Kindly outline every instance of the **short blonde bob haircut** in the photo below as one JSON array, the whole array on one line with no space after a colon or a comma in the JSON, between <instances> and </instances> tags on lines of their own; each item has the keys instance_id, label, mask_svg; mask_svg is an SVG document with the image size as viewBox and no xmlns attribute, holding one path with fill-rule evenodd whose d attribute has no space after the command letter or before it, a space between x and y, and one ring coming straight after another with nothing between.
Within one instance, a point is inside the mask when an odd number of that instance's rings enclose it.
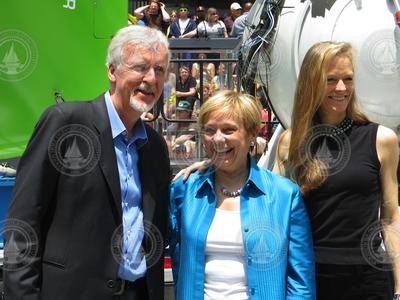
<instances>
[{"instance_id":1,"label":"short blonde bob haircut","mask_svg":"<svg viewBox=\"0 0 400 300\"><path fill-rule=\"evenodd\" d=\"M221 90L204 102L200 109L198 120L199 127L201 130L208 119L211 113L217 113L225 116L229 118L232 117L238 122L242 123L247 133L258 133L261 123L261 106L253 96L246 94L238 93L232 90Z\"/></svg>"}]
</instances>

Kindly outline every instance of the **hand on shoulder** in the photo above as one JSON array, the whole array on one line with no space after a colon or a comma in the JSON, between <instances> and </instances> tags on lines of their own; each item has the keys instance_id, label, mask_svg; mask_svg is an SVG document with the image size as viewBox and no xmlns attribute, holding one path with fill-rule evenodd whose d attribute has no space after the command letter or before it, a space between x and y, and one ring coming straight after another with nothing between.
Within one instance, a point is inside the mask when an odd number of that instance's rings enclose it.
<instances>
[{"instance_id":1,"label":"hand on shoulder","mask_svg":"<svg viewBox=\"0 0 400 300\"><path fill-rule=\"evenodd\" d=\"M212 160L208 159L207 160L196 162L186 168L181 170L174 176L173 181L175 181L181 177L182 175L183 181L184 182L186 182L191 173L198 171L201 173L203 173L209 166L211 161Z\"/></svg>"}]
</instances>

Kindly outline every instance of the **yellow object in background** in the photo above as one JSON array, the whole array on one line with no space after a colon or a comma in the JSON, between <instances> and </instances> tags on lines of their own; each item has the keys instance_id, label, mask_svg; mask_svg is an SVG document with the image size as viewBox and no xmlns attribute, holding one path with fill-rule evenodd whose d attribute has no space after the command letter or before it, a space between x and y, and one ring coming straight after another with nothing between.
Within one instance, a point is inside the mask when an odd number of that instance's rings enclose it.
<instances>
[{"instance_id":1,"label":"yellow object in background","mask_svg":"<svg viewBox=\"0 0 400 300\"><path fill-rule=\"evenodd\" d=\"M169 100L170 103L175 103L176 101L176 96L175 95L171 95L168 100Z\"/></svg>"},{"instance_id":2,"label":"yellow object in background","mask_svg":"<svg viewBox=\"0 0 400 300\"><path fill-rule=\"evenodd\" d=\"M129 24L136 25L138 24L138 21L136 17L128 13L128 21L131 23Z\"/></svg>"}]
</instances>

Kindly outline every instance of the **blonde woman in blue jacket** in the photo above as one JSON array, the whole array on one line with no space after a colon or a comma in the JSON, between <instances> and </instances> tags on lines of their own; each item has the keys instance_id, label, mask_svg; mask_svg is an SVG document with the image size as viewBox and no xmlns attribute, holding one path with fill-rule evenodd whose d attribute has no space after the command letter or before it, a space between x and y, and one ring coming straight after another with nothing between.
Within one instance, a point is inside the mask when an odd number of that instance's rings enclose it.
<instances>
[{"instance_id":1,"label":"blonde woman in blue jacket","mask_svg":"<svg viewBox=\"0 0 400 300\"><path fill-rule=\"evenodd\" d=\"M294 299L315 299L314 262L311 237L308 218L298 186L286 179L263 169L258 168L255 162L248 154L250 146L255 140L261 123L260 109L253 97L226 90L218 93L203 104L200 111L199 120L206 152L213 164L204 172L192 174L184 184L182 177L171 185L170 226L171 233L170 246L177 300L224 299L271 299L275 300Z\"/></svg>"}]
</instances>

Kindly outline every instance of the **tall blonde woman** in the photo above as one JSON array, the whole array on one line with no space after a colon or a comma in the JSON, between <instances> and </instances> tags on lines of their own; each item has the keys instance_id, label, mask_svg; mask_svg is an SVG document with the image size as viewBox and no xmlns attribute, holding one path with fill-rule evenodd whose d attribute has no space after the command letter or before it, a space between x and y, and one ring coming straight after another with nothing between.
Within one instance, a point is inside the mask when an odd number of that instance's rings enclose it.
<instances>
[{"instance_id":1,"label":"tall blonde woman","mask_svg":"<svg viewBox=\"0 0 400 300\"><path fill-rule=\"evenodd\" d=\"M314 244L317 278L317 300L336 299L360 299L364 300L393 299L393 293L400 294L400 222L397 206L398 196L397 191L396 168L398 164L398 143L396 135L392 130L369 121L367 117L358 109L354 87L354 73L352 49L349 43L321 42L310 48L305 57L301 67L296 88L292 118L292 128L285 131L280 138L274 171L287 176L300 186L311 222ZM380 249L380 237L379 222L383 223L383 234L386 248L392 261L393 266L382 264L371 255ZM392 287L392 267L396 280L395 288Z\"/></svg>"},{"instance_id":2,"label":"tall blonde woman","mask_svg":"<svg viewBox=\"0 0 400 300\"><path fill-rule=\"evenodd\" d=\"M260 108L255 99L249 96L227 90L218 93L206 101L201 107L198 122L201 128L205 150L213 164L203 173L197 173L190 175L186 182L181 178L171 185L170 226L170 246L177 300L246 299L271 299L275 300L294 299L310 300L315 298L314 265L311 236L308 219L298 186L285 178L259 168L249 154L250 144L255 141L261 123Z\"/></svg>"}]
</instances>

